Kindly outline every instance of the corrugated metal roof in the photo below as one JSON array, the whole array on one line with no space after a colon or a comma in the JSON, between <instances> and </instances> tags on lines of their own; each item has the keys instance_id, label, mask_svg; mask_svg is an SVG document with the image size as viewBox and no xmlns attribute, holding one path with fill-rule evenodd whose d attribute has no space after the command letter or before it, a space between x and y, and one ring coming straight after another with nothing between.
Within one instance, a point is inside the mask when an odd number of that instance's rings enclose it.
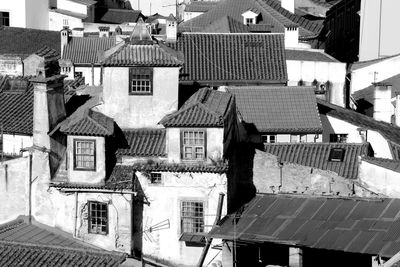
<instances>
[{"instance_id":1,"label":"corrugated metal roof","mask_svg":"<svg viewBox=\"0 0 400 267\"><path fill-rule=\"evenodd\" d=\"M236 96L237 109L245 122L254 124L259 132L264 133L322 133L322 126L319 115L315 95L315 88L309 87L247 87L231 87L227 90Z\"/></svg>"},{"instance_id":2,"label":"corrugated metal roof","mask_svg":"<svg viewBox=\"0 0 400 267\"><path fill-rule=\"evenodd\" d=\"M322 197L299 195L268 195L257 195L254 199L244 206L242 212L228 215L221 220L218 227L214 228L210 233L212 237L232 240L236 236L236 241L257 242L287 243L295 246L344 251L344 252L361 253L386 257L391 257L399 251L400 216L390 219L381 216L390 205L394 205L398 211L400 207L400 199L371 199ZM339 211L344 206L349 207L343 212L345 216L335 216L333 210ZM385 223L386 227L379 229L373 227L378 223ZM300 214L314 214L307 218ZM237 219L235 228L233 224L235 216ZM289 204L296 203L296 205Z\"/></svg>"}]
</instances>

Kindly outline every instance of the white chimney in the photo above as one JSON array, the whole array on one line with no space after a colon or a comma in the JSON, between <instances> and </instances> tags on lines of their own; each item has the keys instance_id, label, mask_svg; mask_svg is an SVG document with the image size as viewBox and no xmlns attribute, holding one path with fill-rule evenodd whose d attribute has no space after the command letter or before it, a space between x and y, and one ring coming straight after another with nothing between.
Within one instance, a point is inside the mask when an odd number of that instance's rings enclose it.
<instances>
[{"instance_id":1,"label":"white chimney","mask_svg":"<svg viewBox=\"0 0 400 267\"><path fill-rule=\"evenodd\" d=\"M175 18L174 18L172 14L170 14L170 15L166 20L166 41L169 42L176 42L177 38L177 22Z\"/></svg>"},{"instance_id":2,"label":"white chimney","mask_svg":"<svg viewBox=\"0 0 400 267\"><path fill-rule=\"evenodd\" d=\"M285 9L294 14L295 13L294 0L281 0L281 7Z\"/></svg>"},{"instance_id":3,"label":"white chimney","mask_svg":"<svg viewBox=\"0 0 400 267\"><path fill-rule=\"evenodd\" d=\"M395 125L400 127L400 95L396 95L395 106Z\"/></svg>"},{"instance_id":4,"label":"white chimney","mask_svg":"<svg viewBox=\"0 0 400 267\"><path fill-rule=\"evenodd\" d=\"M106 26L100 26L98 27L99 29L99 35L100 39L102 37L109 37L110 35L110 27Z\"/></svg>"},{"instance_id":5,"label":"white chimney","mask_svg":"<svg viewBox=\"0 0 400 267\"><path fill-rule=\"evenodd\" d=\"M288 25L290 26L285 26L285 48L294 48L299 46L299 42L298 41L299 37L299 33L298 26L296 25Z\"/></svg>"},{"instance_id":6,"label":"white chimney","mask_svg":"<svg viewBox=\"0 0 400 267\"><path fill-rule=\"evenodd\" d=\"M392 108L391 107L391 98L392 90L391 85L382 83L374 83L374 88L375 86L374 92L373 103L374 107L373 118L377 120L383 121L389 123L391 123Z\"/></svg>"},{"instance_id":7,"label":"white chimney","mask_svg":"<svg viewBox=\"0 0 400 267\"><path fill-rule=\"evenodd\" d=\"M64 27L60 32L61 36L61 55L63 55L63 52L64 46L68 44L71 38L71 31L68 27Z\"/></svg>"}]
</instances>

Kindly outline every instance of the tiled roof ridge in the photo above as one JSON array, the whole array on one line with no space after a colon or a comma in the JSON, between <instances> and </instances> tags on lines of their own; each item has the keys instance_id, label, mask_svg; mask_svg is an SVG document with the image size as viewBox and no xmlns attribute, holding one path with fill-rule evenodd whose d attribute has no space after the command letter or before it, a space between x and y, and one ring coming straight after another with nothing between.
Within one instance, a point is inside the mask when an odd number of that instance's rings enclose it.
<instances>
[{"instance_id":1,"label":"tiled roof ridge","mask_svg":"<svg viewBox=\"0 0 400 267\"><path fill-rule=\"evenodd\" d=\"M268 143L264 145L269 146L281 146L285 145L302 146L314 146L321 145L344 146L360 146L369 145L369 143L368 142L362 143L342 143L324 142L315 142L311 143L307 142L303 142L293 143L288 142L286 143Z\"/></svg>"},{"instance_id":2,"label":"tiled roof ridge","mask_svg":"<svg viewBox=\"0 0 400 267\"><path fill-rule=\"evenodd\" d=\"M284 33L266 33L262 32L260 33L256 32L236 33L217 33L199 32L183 32L180 34L185 35L284 35ZM237 20L232 19L235 21ZM225 16L228 17L230 16Z\"/></svg>"},{"instance_id":3,"label":"tiled roof ridge","mask_svg":"<svg viewBox=\"0 0 400 267\"><path fill-rule=\"evenodd\" d=\"M394 58L398 56L400 56L400 53L397 53L397 54L389 56L388 56L381 58L373 59L362 61L358 61L351 64L351 70L356 70L365 67L367 67L375 63L381 62L387 60ZM366 64L365 66L363 65Z\"/></svg>"},{"instance_id":4,"label":"tiled roof ridge","mask_svg":"<svg viewBox=\"0 0 400 267\"><path fill-rule=\"evenodd\" d=\"M113 133L111 132L103 125L97 121L93 118L92 118L91 114L95 113L100 114L103 116L108 117L108 116L100 112L96 111L93 111L91 108L87 110L87 112L86 117L98 126L104 130L104 131L109 133L110 136Z\"/></svg>"},{"instance_id":5,"label":"tiled roof ridge","mask_svg":"<svg viewBox=\"0 0 400 267\"><path fill-rule=\"evenodd\" d=\"M378 197L370 198L372 197L352 196L341 195L329 194L312 194L290 193L267 193L257 192L256 195L261 196L269 196L287 198L297 198L318 199L339 199L351 201L355 201L376 202L382 202L387 199L391 199L393 198L382 197Z\"/></svg>"},{"instance_id":6,"label":"tiled roof ridge","mask_svg":"<svg viewBox=\"0 0 400 267\"><path fill-rule=\"evenodd\" d=\"M171 163L164 161L160 161L158 162L154 162L150 164L145 162L138 162L131 165L120 165L123 166L128 166L136 171L149 171L154 170L170 172L207 172L224 173L228 171L229 166L227 162L209 163L196 163L192 164L178 163Z\"/></svg>"},{"instance_id":7,"label":"tiled roof ridge","mask_svg":"<svg viewBox=\"0 0 400 267\"><path fill-rule=\"evenodd\" d=\"M13 229L24 223L26 221L22 218L19 217L13 220L0 225L0 233L3 233Z\"/></svg>"}]
</instances>

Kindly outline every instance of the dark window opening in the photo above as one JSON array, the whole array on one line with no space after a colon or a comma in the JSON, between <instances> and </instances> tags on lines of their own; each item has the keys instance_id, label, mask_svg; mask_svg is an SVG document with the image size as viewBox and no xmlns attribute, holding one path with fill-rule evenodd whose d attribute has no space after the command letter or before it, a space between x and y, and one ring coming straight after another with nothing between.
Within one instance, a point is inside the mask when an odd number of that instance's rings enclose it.
<instances>
[{"instance_id":1,"label":"dark window opening","mask_svg":"<svg viewBox=\"0 0 400 267\"><path fill-rule=\"evenodd\" d=\"M151 184L161 184L162 182L162 174L160 173L152 172L150 175Z\"/></svg>"},{"instance_id":2,"label":"dark window opening","mask_svg":"<svg viewBox=\"0 0 400 267\"><path fill-rule=\"evenodd\" d=\"M204 232L204 207L203 202L193 201L182 201L181 204L181 232L184 233L199 233Z\"/></svg>"},{"instance_id":3,"label":"dark window opening","mask_svg":"<svg viewBox=\"0 0 400 267\"><path fill-rule=\"evenodd\" d=\"M152 93L152 88L153 72L151 68L130 68L129 71L129 94L132 95L151 95Z\"/></svg>"},{"instance_id":4,"label":"dark window opening","mask_svg":"<svg viewBox=\"0 0 400 267\"><path fill-rule=\"evenodd\" d=\"M339 162L343 162L344 157L345 153L345 150L341 148L332 148L330 152L329 159L329 161Z\"/></svg>"},{"instance_id":5,"label":"dark window opening","mask_svg":"<svg viewBox=\"0 0 400 267\"><path fill-rule=\"evenodd\" d=\"M0 26L10 26L10 17L9 12L0 12Z\"/></svg>"},{"instance_id":6,"label":"dark window opening","mask_svg":"<svg viewBox=\"0 0 400 267\"><path fill-rule=\"evenodd\" d=\"M88 202L89 210L89 220L88 224L89 228L89 233L101 234L106 235L108 232L108 207L107 203L95 202L90 201Z\"/></svg>"},{"instance_id":7,"label":"dark window opening","mask_svg":"<svg viewBox=\"0 0 400 267\"><path fill-rule=\"evenodd\" d=\"M330 134L330 142L335 143L345 143L347 142L348 134Z\"/></svg>"}]
</instances>

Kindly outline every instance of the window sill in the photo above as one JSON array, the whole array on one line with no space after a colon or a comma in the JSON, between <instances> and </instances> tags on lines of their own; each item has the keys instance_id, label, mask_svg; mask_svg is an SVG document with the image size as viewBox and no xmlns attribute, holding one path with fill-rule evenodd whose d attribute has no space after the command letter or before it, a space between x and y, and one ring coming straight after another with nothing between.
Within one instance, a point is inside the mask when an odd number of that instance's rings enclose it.
<instances>
[{"instance_id":1,"label":"window sill","mask_svg":"<svg viewBox=\"0 0 400 267\"><path fill-rule=\"evenodd\" d=\"M83 171L96 172L96 169L95 168L93 169L77 168L73 168L74 171Z\"/></svg>"}]
</instances>

